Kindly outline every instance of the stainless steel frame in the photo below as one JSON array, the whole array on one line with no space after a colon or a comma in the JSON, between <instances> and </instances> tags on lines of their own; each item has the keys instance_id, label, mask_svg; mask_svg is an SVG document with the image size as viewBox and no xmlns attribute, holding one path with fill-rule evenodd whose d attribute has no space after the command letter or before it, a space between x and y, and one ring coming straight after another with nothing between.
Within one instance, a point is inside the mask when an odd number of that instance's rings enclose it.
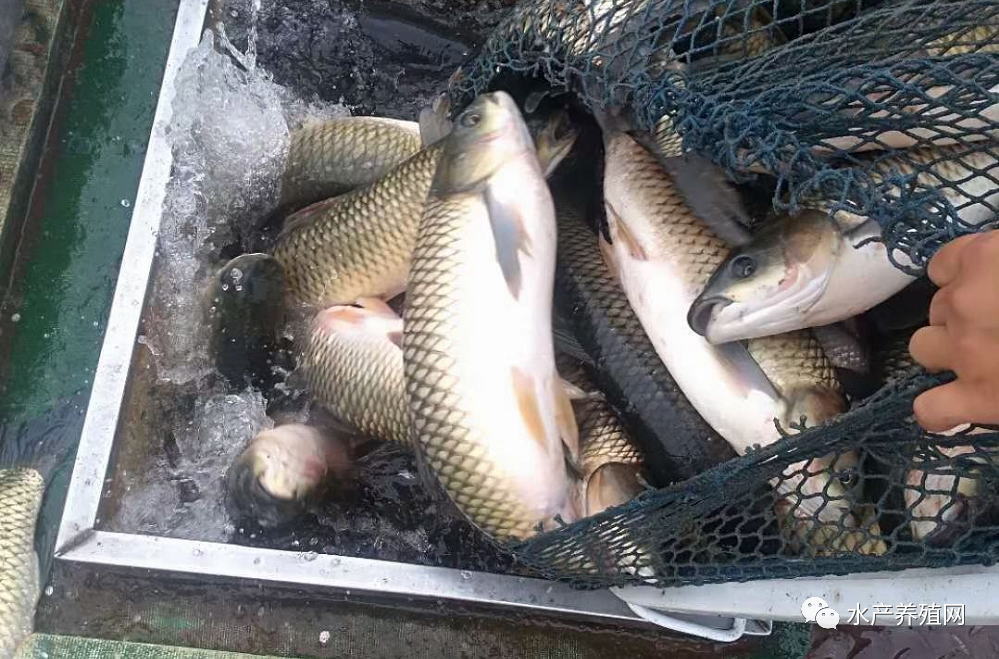
<instances>
[{"instance_id":1,"label":"stainless steel frame","mask_svg":"<svg viewBox=\"0 0 999 659\"><path fill-rule=\"evenodd\" d=\"M56 559L119 568L218 576L385 595L457 600L465 602L534 609L613 621L642 621L621 601L609 592L581 592L547 581L359 558L309 554L97 530L99 507L111 465L112 451L150 275L172 158L165 131L171 119L175 76L186 54L199 43L209 0L181 0L123 259L56 545Z\"/></svg>"}]
</instances>

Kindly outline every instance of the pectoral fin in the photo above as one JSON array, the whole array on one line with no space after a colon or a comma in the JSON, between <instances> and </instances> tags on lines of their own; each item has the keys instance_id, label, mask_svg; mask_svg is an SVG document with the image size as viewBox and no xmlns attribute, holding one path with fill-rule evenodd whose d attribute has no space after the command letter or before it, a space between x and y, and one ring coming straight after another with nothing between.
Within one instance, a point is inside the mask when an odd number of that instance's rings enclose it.
<instances>
[{"instance_id":1,"label":"pectoral fin","mask_svg":"<svg viewBox=\"0 0 999 659\"><path fill-rule=\"evenodd\" d=\"M555 377L552 381L552 392L557 426L560 437L567 451L567 461L575 471L580 472L580 450L579 435L574 412L571 401L561 378Z\"/></svg>"},{"instance_id":2,"label":"pectoral fin","mask_svg":"<svg viewBox=\"0 0 999 659\"><path fill-rule=\"evenodd\" d=\"M512 367L512 382L521 417L531 437L543 447L547 447L546 435L538 397L538 391L533 377L516 367Z\"/></svg>"},{"instance_id":3,"label":"pectoral fin","mask_svg":"<svg viewBox=\"0 0 999 659\"><path fill-rule=\"evenodd\" d=\"M526 231L523 218L515 205L508 204L497 198L487 185L484 193L484 197L487 208L496 251L496 257L508 287L514 298L518 298L521 286L521 275L520 254L530 256L531 252L530 238Z\"/></svg>"},{"instance_id":4,"label":"pectoral fin","mask_svg":"<svg viewBox=\"0 0 999 659\"><path fill-rule=\"evenodd\" d=\"M643 248L622 218L610 204L605 203L612 241L621 243L627 250L630 255L637 260L644 261L648 259L647 255Z\"/></svg>"}]
</instances>

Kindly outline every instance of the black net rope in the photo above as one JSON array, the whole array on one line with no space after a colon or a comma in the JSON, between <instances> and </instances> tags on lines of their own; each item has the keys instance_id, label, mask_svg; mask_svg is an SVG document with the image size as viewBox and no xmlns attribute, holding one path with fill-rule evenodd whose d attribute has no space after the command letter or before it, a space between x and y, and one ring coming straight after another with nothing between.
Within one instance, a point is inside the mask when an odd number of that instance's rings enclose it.
<instances>
[{"instance_id":1,"label":"black net rope","mask_svg":"<svg viewBox=\"0 0 999 659\"><path fill-rule=\"evenodd\" d=\"M452 80L452 105L459 108L509 74L542 79L553 89L571 92L591 111L622 113L635 131L666 152L677 144L722 166L736 182L763 175L775 180L772 206L782 212L816 207L845 222L857 217L877 220L894 265L918 274L938 247L958 235L999 227L999 57L999 4L992 0L922 1L812 0L524 0ZM627 504L511 547L520 560L546 575L584 588L641 584L660 586L992 563L999 551L999 433L973 427L952 435L927 434L912 419L912 400L942 378L917 373L891 384L827 425L806 429L670 487L647 492Z\"/></svg>"}]
</instances>

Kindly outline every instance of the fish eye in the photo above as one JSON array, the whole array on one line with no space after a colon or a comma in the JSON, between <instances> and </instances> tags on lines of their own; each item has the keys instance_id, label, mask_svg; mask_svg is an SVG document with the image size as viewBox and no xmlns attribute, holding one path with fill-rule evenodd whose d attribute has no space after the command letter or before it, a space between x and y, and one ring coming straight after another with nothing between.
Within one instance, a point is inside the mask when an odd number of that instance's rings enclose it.
<instances>
[{"instance_id":1,"label":"fish eye","mask_svg":"<svg viewBox=\"0 0 999 659\"><path fill-rule=\"evenodd\" d=\"M750 277L755 273L757 266L754 258L747 255L741 255L732 260L730 266L730 270L733 276L738 279L744 279Z\"/></svg>"},{"instance_id":2,"label":"fish eye","mask_svg":"<svg viewBox=\"0 0 999 659\"><path fill-rule=\"evenodd\" d=\"M478 112L470 111L462 115L459 121L462 126L470 128L479 124L481 120L481 116Z\"/></svg>"},{"instance_id":3,"label":"fish eye","mask_svg":"<svg viewBox=\"0 0 999 659\"><path fill-rule=\"evenodd\" d=\"M847 471L842 471L837 474L837 478L845 488L851 488L856 485L859 479L857 473L852 470L845 470Z\"/></svg>"}]
</instances>

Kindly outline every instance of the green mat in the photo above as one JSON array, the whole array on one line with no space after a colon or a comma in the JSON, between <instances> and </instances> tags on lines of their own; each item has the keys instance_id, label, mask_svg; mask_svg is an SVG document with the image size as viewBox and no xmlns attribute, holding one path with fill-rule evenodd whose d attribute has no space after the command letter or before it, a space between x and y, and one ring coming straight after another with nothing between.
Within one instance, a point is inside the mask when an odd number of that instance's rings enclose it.
<instances>
[{"instance_id":1,"label":"green mat","mask_svg":"<svg viewBox=\"0 0 999 659\"><path fill-rule=\"evenodd\" d=\"M66 636L60 636L41 634L34 634L28 638L15 655L15 659L52 659L60 657L71 657L75 659L216 659L267 658L263 655L259 655L150 644Z\"/></svg>"}]
</instances>

